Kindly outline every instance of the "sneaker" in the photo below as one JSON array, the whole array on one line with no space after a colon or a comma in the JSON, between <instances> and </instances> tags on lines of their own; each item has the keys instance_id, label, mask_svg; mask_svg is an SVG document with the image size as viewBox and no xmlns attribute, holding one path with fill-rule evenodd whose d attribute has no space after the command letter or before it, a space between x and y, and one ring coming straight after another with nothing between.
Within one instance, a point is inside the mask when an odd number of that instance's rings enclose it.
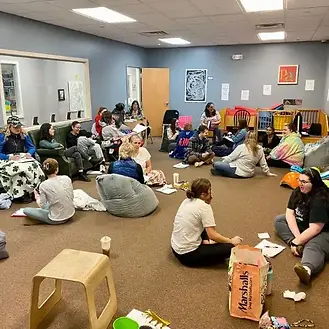
<instances>
[{"instance_id":1,"label":"sneaker","mask_svg":"<svg viewBox=\"0 0 329 329\"><path fill-rule=\"evenodd\" d=\"M86 174L82 172L81 174L80 172L78 178L80 181L91 182L91 180Z\"/></svg>"},{"instance_id":2,"label":"sneaker","mask_svg":"<svg viewBox=\"0 0 329 329\"><path fill-rule=\"evenodd\" d=\"M302 283L306 284L307 285L309 284L311 277L310 273L307 270L302 264L298 263L294 266L294 270L297 275Z\"/></svg>"},{"instance_id":3,"label":"sneaker","mask_svg":"<svg viewBox=\"0 0 329 329\"><path fill-rule=\"evenodd\" d=\"M106 168L104 164L101 164L100 167L100 171L101 173L105 173L106 172Z\"/></svg>"}]
</instances>

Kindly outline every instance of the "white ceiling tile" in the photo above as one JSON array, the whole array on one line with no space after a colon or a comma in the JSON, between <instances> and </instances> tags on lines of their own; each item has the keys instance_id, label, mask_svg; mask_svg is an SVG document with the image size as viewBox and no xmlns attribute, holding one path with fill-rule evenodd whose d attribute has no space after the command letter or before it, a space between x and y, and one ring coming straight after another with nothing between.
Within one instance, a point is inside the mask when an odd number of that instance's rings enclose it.
<instances>
[{"instance_id":1,"label":"white ceiling tile","mask_svg":"<svg viewBox=\"0 0 329 329\"><path fill-rule=\"evenodd\" d=\"M224 0L226 1L220 0L222 1L216 0L190 0L190 2L196 6L203 14L208 16L212 15L229 14L237 14L242 13L242 9L241 8L235 0Z\"/></svg>"},{"instance_id":2,"label":"white ceiling tile","mask_svg":"<svg viewBox=\"0 0 329 329\"><path fill-rule=\"evenodd\" d=\"M325 7L328 6L328 0L288 0L287 3L287 9L309 8L321 7Z\"/></svg>"},{"instance_id":3,"label":"white ceiling tile","mask_svg":"<svg viewBox=\"0 0 329 329\"><path fill-rule=\"evenodd\" d=\"M224 24L229 23L233 23L241 21L246 21L246 17L245 15L241 13L242 14L231 15L233 14L227 15L219 15L209 16L209 19L213 22L218 23L222 23Z\"/></svg>"},{"instance_id":4,"label":"white ceiling tile","mask_svg":"<svg viewBox=\"0 0 329 329\"><path fill-rule=\"evenodd\" d=\"M150 15L146 14L138 14L134 15L134 18L139 22L140 22L153 26L155 30L158 29L164 30L168 31L168 30L172 31L173 30L178 30L182 29L183 26L174 20L169 18L168 17L164 15L159 13L159 14Z\"/></svg>"},{"instance_id":5,"label":"white ceiling tile","mask_svg":"<svg viewBox=\"0 0 329 329\"><path fill-rule=\"evenodd\" d=\"M133 22L125 24L120 24L121 27L128 30L132 32L134 32L138 33L152 30L152 28L146 24L137 22Z\"/></svg>"},{"instance_id":6,"label":"white ceiling tile","mask_svg":"<svg viewBox=\"0 0 329 329\"><path fill-rule=\"evenodd\" d=\"M164 1L155 3L151 3L149 4L151 7L164 14L171 18L196 17L200 15L200 11L188 1L186 0L181 0L173 2L169 1Z\"/></svg>"},{"instance_id":7,"label":"white ceiling tile","mask_svg":"<svg viewBox=\"0 0 329 329\"><path fill-rule=\"evenodd\" d=\"M23 2L25 3L15 4L4 4L0 3L0 11L16 14L20 14L36 12L45 12L55 10L60 10L60 8L50 4L43 2Z\"/></svg>"},{"instance_id":8,"label":"white ceiling tile","mask_svg":"<svg viewBox=\"0 0 329 329\"><path fill-rule=\"evenodd\" d=\"M92 8L97 7L97 5L91 1L85 0L54 0L56 1L51 0L47 0L46 3L63 8L67 9L84 8Z\"/></svg>"},{"instance_id":9,"label":"white ceiling tile","mask_svg":"<svg viewBox=\"0 0 329 329\"><path fill-rule=\"evenodd\" d=\"M151 7L145 4L140 4L142 3L138 4L120 5L115 5L108 7L111 9L119 12L126 15L131 16L135 14L148 14L150 15L155 14L158 12Z\"/></svg>"},{"instance_id":10,"label":"white ceiling tile","mask_svg":"<svg viewBox=\"0 0 329 329\"><path fill-rule=\"evenodd\" d=\"M322 15L328 12L329 7L327 7L308 8L300 9L296 9L286 10L285 13L285 17L289 18L292 17L299 17L303 16L304 17L311 16ZM329 2L328 0L328 6L329 5Z\"/></svg>"},{"instance_id":11,"label":"white ceiling tile","mask_svg":"<svg viewBox=\"0 0 329 329\"><path fill-rule=\"evenodd\" d=\"M178 18L174 20L180 24L187 26L194 25L206 24L209 22L209 18L205 16L199 16L201 17L196 17L182 18Z\"/></svg>"},{"instance_id":12,"label":"white ceiling tile","mask_svg":"<svg viewBox=\"0 0 329 329\"><path fill-rule=\"evenodd\" d=\"M269 12L251 13L247 13L245 14L248 20L254 24L254 25L259 24L283 23L284 21L284 11L280 11L276 12Z\"/></svg>"},{"instance_id":13,"label":"white ceiling tile","mask_svg":"<svg viewBox=\"0 0 329 329\"><path fill-rule=\"evenodd\" d=\"M286 41L291 42L307 41L311 41L314 34L314 31L299 31L297 32L287 32L287 34Z\"/></svg>"},{"instance_id":14,"label":"white ceiling tile","mask_svg":"<svg viewBox=\"0 0 329 329\"><path fill-rule=\"evenodd\" d=\"M0 0L0 4L17 4L31 2L43 2L43 0Z\"/></svg>"},{"instance_id":15,"label":"white ceiling tile","mask_svg":"<svg viewBox=\"0 0 329 329\"><path fill-rule=\"evenodd\" d=\"M328 11L321 23L321 25L325 26L329 26L329 11Z\"/></svg>"},{"instance_id":16,"label":"white ceiling tile","mask_svg":"<svg viewBox=\"0 0 329 329\"><path fill-rule=\"evenodd\" d=\"M296 17L286 18L285 27L287 32L288 31L315 31L319 26L324 16L322 15L320 16L312 16Z\"/></svg>"},{"instance_id":17,"label":"white ceiling tile","mask_svg":"<svg viewBox=\"0 0 329 329\"><path fill-rule=\"evenodd\" d=\"M319 27L315 33L313 37L313 40L329 40L329 31L328 27Z\"/></svg>"},{"instance_id":18,"label":"white ceiling tile","mask_svg":"<svg viewBox=\"0 0 329 329\"><path fill-rule=\"evenodd\" d=\"M100 6L104 6L109 8L110 10L111 8L111 6L125 5L128 4L137 4L141 2L138 0L91 0L91 1Z\"/></svg>"}]
</instances>

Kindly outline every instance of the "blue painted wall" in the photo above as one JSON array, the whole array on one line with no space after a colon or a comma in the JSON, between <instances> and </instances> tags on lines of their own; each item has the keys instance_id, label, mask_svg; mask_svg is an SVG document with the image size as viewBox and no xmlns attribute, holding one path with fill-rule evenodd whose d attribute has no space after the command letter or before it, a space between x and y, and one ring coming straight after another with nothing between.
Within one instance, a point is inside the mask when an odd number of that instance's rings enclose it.
<instances>
[{"instance_id":1,"label":"blue painted wall","mask_svg":"<svg viewBox=\"0 0 329 329\"><path fill-rule=\"evenodd\" d=\"M205 103L184 103L184 78L186 69L208 69L208 76L212 76L214 80L208 80L208 90L207 101L214 102L217 108L230 107L241 105L253 107L269 107L282 101L283 98L303 98L303 107L320 108L324 107L323 97L326 79L327 58L328 56L327 45L319 43L297 43L291 44L244 45L238 46L207 47L185 48L157 49L149 50L149 67L170 67L170 108L179 110L182 115L192 115L194 125L198 125L200 116L204 108ZM287 86L277 85L278 67L284 64L300 64L299 84ZM230 83L230 101L221 101L221 83ZM315 79L315 91L305 91L305 79ZM263 96L263 84L272 84L272 96ZM241 89L250 90L250 101L241 101ZM244 54L244 59L240 61L233 61L230 57L234 54Z\"/></svg>"},{"instance_id":2,"label":"blue painted wall","mask_svg":"<svg viewBox=\"0 0 329 329\"><path fill-rule=\"evenodd\" d=\"M140 67L147 66L147 53L144 49L126 44L74 31L59 27L30 20L0 12L0 48L51 54L76 57L88 58L90 62L91 95L93 112L101 105L111 108L118 102L123 102L127 99L126 92L126 65ZM31 77L31 88L33 88L33 77ZM2 123L2 113L0 110L1 121Z\"/></svg>"}]
</instances>

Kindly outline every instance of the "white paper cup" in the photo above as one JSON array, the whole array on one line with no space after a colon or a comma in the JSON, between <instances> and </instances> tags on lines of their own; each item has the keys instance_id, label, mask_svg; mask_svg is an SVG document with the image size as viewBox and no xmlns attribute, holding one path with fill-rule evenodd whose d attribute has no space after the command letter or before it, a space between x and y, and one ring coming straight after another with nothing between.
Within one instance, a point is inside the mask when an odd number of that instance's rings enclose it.
<instances>
[{"instance_id":1,"label":"white paper cup","mask_svg":"<svg viewBox=\"0 0 329 329\"><path fill-rule=\"evenodd\" d=\"M101 238L100 243L101 241L101 246L103 254L107 255L108 257L110 253L111 242L111 238L107 236L103 236L105 237Z\"/></svg>"}]
</instances>

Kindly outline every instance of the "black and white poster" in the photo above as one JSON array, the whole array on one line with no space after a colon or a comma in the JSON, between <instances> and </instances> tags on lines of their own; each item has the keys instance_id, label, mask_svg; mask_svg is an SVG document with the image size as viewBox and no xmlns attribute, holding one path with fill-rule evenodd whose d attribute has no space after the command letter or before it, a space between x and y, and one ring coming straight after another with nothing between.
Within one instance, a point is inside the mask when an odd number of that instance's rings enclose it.
<instances>
[{"instance_id":1,"label":"black and white poster","mask_svg":"<svg viewBox=\"0 0 329 329\"><path fill-rule=\"evenodd\" d=\"M186 69L185 80L185 102L206 102L207 90L207 69Z\"/></svg>"}]
</instances>

